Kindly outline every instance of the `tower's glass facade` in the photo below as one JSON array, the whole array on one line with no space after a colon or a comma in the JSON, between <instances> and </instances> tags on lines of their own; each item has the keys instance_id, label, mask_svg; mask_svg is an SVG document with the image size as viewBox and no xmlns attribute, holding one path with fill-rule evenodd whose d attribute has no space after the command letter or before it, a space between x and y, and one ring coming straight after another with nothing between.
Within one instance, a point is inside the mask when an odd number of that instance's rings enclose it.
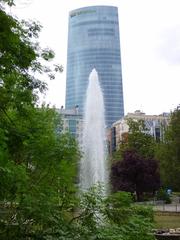
<instances>
[{"instance_id":1,"label":"tower's glass facade","mask_svg":"<svg viewBox=\"0 0 180 240\"><path fill-rule=\"evenodd\" d=\"M116 7L108 6L92 6L78 9L71 11L69 15L68 49L67 66L66 97L66 109L71 109L78 104L79 110L82 114L85 100L85 96L89 75L93 68L96 68L99 75L99 80L103 91L105 106L106 124L108 127L114 122L121 118L124 114L123 93L121 68L120 47L119 31L118 10Z\"/></svg>"}]
</instances>

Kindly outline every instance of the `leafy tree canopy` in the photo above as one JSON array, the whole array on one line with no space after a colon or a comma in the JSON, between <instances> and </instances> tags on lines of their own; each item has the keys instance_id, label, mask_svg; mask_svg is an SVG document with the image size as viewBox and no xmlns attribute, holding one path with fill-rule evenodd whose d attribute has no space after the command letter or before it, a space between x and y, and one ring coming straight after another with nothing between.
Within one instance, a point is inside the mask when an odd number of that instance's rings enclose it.
<instances>
[{"instance_id":1,"label":"leafy tree canopy","mask_svg":"<svg viewBox=\"0 0 180 240\"><path fill-rule=\"evenodd\" d=\"M129 130L127 138L126 136L126 141L122 143L122 147L121 145L120 148L125 149L130 149L134 150L139 154L144 157L152 157L154 156L154 152L155 142L153 137L148 133L144 120L139 120L137 121L129 118L127 122L128 122Z\"/></svg>"},{"instance_id":2,"label":"leafy tree canopy","mask_svg":"<svg viewBox=\"0 0 180 240\"><path fill-rule=\"evenodd\" d=\"M165 137L164 141L160 143L157 149L157 157L160 161L160 163L161 175L164 186L165 187L171 188L176 191L180 191L180 185L179 187L180 177L180 108L176 108L171 114L170 124L169 125L165 132Z\"/></svg>"},{"instance_id":3,"label":"leafy tree canopy","mask_svg":"<svg viewBox=\"0 0 180 240\"><path fill-rule=\"evenodd\" d=\"M153 213L151 208L145 208L140 206L136 206L132 204L132 199L129 193L125 192L118 192L107 197L103 196L101 191L101 187L95 186L89 191L84 194L81 200L81 211L70 222L76 224L76 229L77 233L72 239L95 239L106 240L110 239L119 240L131 240L129 239L138 240L153 240L154 236L151 234L153 225Z\"/></svg>"},{"instance_id":4,"label":"leafy tree canopy","mask_svg":"<svg viewBox=\"0 0 180 240\"><path fill-rule=\"evenodd\" d=\"M76 188L75 184L77 172L77 162L79 155L77 144L70 135L61 133L61 122L60 117L55 110L45 106L37 107L38 93L46 91L46 84L37 78L37 74L46 74L52 79L57 71L62 70L61 66L47 64L54 56L54 52L49 49L41 49L38 42L38 34L42 27L34 22L20 21L16 18L7 14L1 3L0 8L0 210L1 214L0 225L0 239L17 239L36 238L43 239L46 230L51 229L52 234L55 219L58 214L64 222L68 216L68 212L72 210L72 203L77 200L75 196ZM12 1L2 1L12 4Z\"/></svg>"},{"instance_id":5,"label":"leafy tree canopy","mask_svg":"<svg viewBox=\"0 0 180 240\"><path fill-rule=\"evenodd\" d=\"M112 166L111 171L111 179L112 187L115 192L118 191L127 191L133 193L134 193L135 191L137 200L141 200L141 199L143 192L148 192L155 193L155 191L159 189L160 185L160 180L159 167L157 162L155 159L151 158L146 159L141 157L136 151L132 150L126 150L123 154L123 159L120 161L115 162Z\"/></svg>"},{"instance_id":6,"label":"leafy tree canopy","mask_svg":"<svg viewBox=\"0 0 180 240\"><path fill-rule=\"evenodd\" d=\"M54 73L58 71L62 71L62 67L58 65L53 65L53 63L51 68L43 62L50 61L54 56L54 52L50 49L41 49L37 39L38 39L39 31L41 30L41 26L33 21L29 22L23 20L21 22L12 16L8 15L0 4L0 108L1 112L5 110L10 107L14 109L21 110L25 104L35 104L38 98L38 91L43 92L47 87L45 83L39 80L36 76L43 73L48 75L52 80L54 77Z\"/></svg>"}]
</instances>

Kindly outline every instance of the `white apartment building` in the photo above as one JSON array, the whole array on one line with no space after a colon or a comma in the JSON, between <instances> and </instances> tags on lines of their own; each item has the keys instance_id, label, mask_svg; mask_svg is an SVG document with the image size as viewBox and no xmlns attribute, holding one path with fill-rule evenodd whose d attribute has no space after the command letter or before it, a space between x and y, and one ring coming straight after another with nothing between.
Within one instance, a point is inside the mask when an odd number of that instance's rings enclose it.
<instances>
[{"instance_id":1,"label":"white apartment building","mask_svg":"<svg viewBox=\"0 0 180 240\"><path fill-rule=\"evenodd\" d=\"M79 106L76 106L72 109L64 109L62 106L61 109L57 109L57 110L61 115L63 123L62 126L62 131L64 132L68 132L72 134L78 141L79 143L82 138L82 134L83 124L82 114L79 114L78 107Z\"/></svg>"}]
</instances>

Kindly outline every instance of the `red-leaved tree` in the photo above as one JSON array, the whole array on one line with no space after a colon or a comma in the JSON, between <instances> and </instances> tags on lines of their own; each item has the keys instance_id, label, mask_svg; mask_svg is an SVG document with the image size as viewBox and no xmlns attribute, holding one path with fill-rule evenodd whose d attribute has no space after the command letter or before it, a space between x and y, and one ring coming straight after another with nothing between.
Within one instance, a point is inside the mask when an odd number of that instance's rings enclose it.
<instances>
[{"instance_id":1,"label":"red-leaved tree","mask_svg":"<svg viewBox=\"0 0 180 240\"><path fill-rule=\"evenodd\" d=\"M113 164L111 168L111 182L113 191L126 191L134 193L135 192L137 200L140 201L143 193L145 192L149 192L154 194L156 190L158 190L160 186L160 180L159 165L157 161L155 159L151 158L144 158L138 154L137 154L135 150L126 150L125 152L124 150L122 157L123 157L121 161L118 161Z\"/></svg>"}]
</instances>

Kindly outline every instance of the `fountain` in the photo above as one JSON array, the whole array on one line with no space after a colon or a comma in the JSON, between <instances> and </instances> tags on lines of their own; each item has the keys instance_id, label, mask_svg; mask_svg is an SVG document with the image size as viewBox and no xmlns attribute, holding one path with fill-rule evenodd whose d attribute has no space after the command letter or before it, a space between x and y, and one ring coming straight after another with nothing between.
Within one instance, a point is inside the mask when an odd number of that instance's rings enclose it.
<instances>
[{"instance_id":1,"label":"fountain","mask_svg":"<svg viewBox=\"0 0 180 240\"><path fill-rule=\"evenodd\" d=\"M89 76L89 82L88 87L86 93L86 98L84 116L84 124L82 142L82 148L83 156L81 160L80 167L80 187L83 191L87 190L95 184L99 183L106 187L107 185L107 179L106 148L105 120L104 113L104 103L102 91L99 83L97 70L93 69Z\"/></svg>"}]
</instances>

